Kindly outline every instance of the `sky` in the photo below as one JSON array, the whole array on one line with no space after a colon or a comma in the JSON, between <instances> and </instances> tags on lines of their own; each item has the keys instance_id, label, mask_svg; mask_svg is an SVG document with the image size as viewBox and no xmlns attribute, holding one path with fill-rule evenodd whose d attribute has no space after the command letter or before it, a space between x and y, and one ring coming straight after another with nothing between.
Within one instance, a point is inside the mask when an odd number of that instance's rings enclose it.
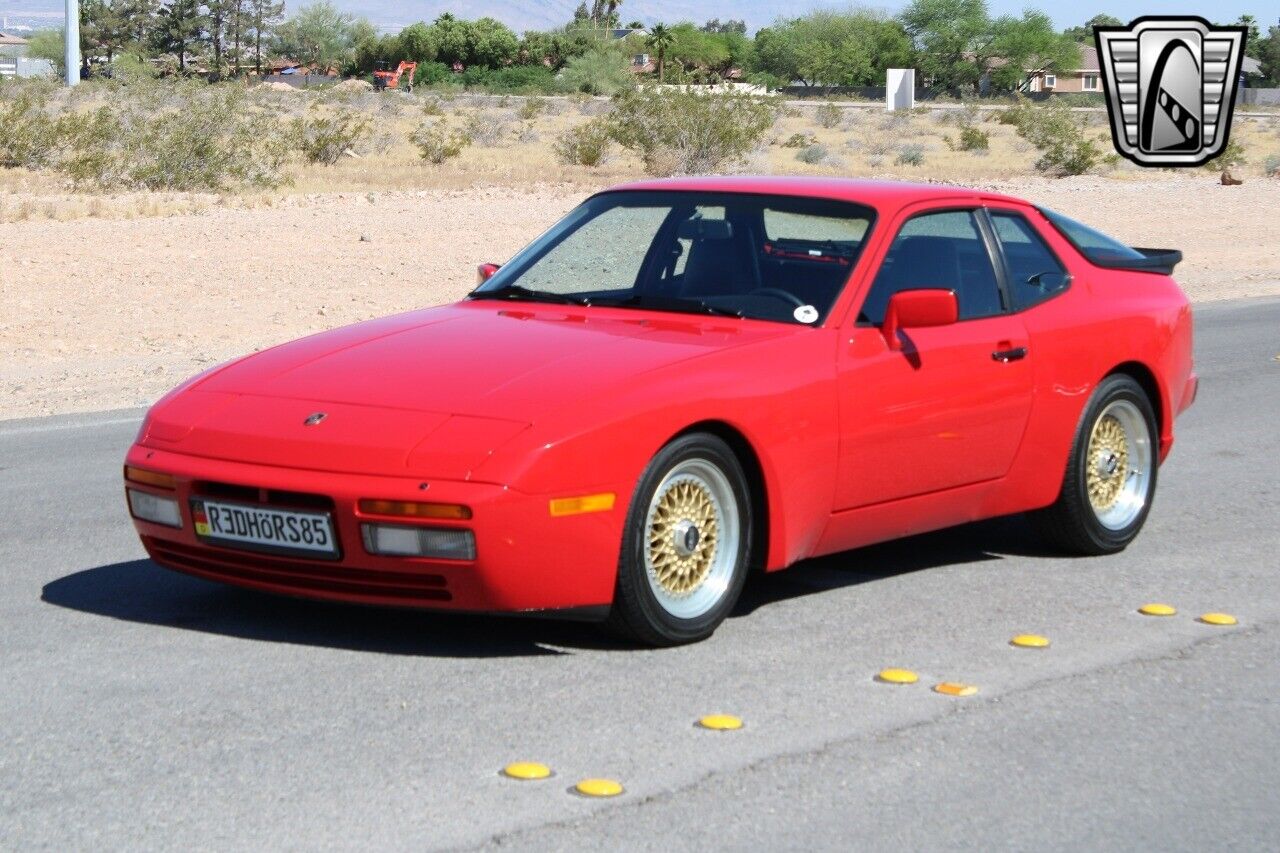
<instances>
[{"instance_id":1,"label":"sky","mask_svg":"<svg viewBox=\"0 0 1280 853\"><path fill-rule=\"evenodd\" d=\"M1223 2L1160 2L1156 0L1086 0L1082 3L1058 0L987 0L992 14L1019 14L1028 7L1040 9L1050 15L1059 29L1081 24L1095 14L1105 12L1126 21L1142 15L1191 14L1222 22L1233 21L1242 14L1252 14L1263 28L1280 24L1280 5L1273 0L1227 0ZM744 11L753 30L767 24L776 14L795 15L814 7L839 7L851 5L847 0L803 0L782 4L769 0L701 0L695 3L676 0L627 0L620 11L624 18L647 19L646 6L691 10L690 17L727 19L741 16ZM566 0L545 3L541 0L459 0L450 3L377 0L365 3L360 0L335 0L341 8L358 14L366 10L380 23L393 23L386 17L400 14L406 24L421 19L423 7L448 5L460 16L475 17L492 9L501 19L503 8L522 7L539 10L544 14L562 5L567 9L575 4ZM61 13L64 6L62 0L0 0L0 14ZM908 4L905 0L864 0L863 5L896 13ZM292 11L307 4L312 0L286 0Z\"/></svg>"}]
</instances>

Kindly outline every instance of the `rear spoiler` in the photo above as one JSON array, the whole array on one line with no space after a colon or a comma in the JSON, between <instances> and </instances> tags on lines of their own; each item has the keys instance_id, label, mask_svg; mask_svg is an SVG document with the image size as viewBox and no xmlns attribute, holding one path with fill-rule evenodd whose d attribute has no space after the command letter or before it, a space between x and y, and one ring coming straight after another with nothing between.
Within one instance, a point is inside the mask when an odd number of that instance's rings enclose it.
<instances>
[{"instance_id":1,"label":"rear spoiler","mask_svg":"<svg viewBox=\"0 0 1280 853\"><path fill-rule=\"evenodd\" d=\"M1180 250L1133 247L1134 251L1142 254L1143 258L1107 258L1088 256L1090 261L1097 266L1106 268L1132 270L1167 275L1172 275L1174 268L1184 259Z\"/></svg>"}]
</instances>

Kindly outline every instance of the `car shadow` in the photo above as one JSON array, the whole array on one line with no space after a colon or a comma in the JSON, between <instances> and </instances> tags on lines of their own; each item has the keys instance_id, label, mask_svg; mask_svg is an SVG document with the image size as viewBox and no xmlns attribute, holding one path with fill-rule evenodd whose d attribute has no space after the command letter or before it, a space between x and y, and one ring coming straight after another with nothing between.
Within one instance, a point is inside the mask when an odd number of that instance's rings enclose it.
<instances>
[{"instance_id":1,"label":"car shadow","mask_svg":"<svg viewBox=\"0 0 1280 853\"><path fill-rule=\"evenodd\" d=\"M613 638L594 625L559 620L456 614L333 603L271 595L210 582L161 568L150 560L142 559L81 570L51 582L42 589L42 600L56 606L131 622L217 634L252 640L406 656L477 658L570 654L575 650L620 651L640 648ZM731 618L741 618L768 604L940 566L1001 559L1005 555L1042 555L1046 553L1019 517L987 521L802 562L785 571L751 579Z\"/></svg>"},{"instance_id":2,"label":"car shadow","mask_svg":"<svg viewBox=\"0 0 1280 853\"><path fill-rule=\"evenodd\" d=\"M1023 515L986 520L803 561L784 571L756 577L747 585L731 618L747 615L767 604L942 566L1000 560L1007 556L1061 556L1044 545Z\"/></svg>"}]
</instances>

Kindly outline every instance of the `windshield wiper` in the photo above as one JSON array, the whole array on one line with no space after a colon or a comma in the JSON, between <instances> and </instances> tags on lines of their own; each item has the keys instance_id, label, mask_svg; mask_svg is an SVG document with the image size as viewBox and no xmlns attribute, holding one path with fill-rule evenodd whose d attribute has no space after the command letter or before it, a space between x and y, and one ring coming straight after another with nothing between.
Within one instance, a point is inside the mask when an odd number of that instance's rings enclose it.
<instances>
[{"instance_id":1,"label":"windshield wiper","mask_svg":"<svg viewBox=\"0 0 1280 853\"><path fill-rule=\"evenodd\" d=\"M530 301L587 306L591 304L590 299L551 292L526 288L517 284L512 284L499 289L487 291L473 291L468 297L475 299L498 299Z\"/></svg>"},{"instance_id":2,"label":"windshield wiper","mask_svg":"<svg viewBox=\"0 0 1280 853\"><path fill-rule=\"evenodd\" d=\"M606 307L624 307L649 308L668 311L733 317L741 319L746 315L740 310L721 307L696 298L681 298L639 294L622 299L593 299L590 304Z\"/></svg>"}]
</instances>

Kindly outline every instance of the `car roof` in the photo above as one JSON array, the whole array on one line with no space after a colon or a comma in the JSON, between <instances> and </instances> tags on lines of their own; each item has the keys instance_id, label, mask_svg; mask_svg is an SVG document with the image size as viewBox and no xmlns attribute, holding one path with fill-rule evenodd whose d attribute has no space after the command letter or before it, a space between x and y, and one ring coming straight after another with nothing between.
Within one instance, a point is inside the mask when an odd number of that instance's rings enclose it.
<instances>
[{"instance_id":1,"label":"car roof","mask_svg":"<svg viewBox=\"0 0 1280 853\"><path fill-rule=\"evenodd\" d=\"M830 199L860 203L875 208L882 213L922 201L966 199L971 200L987 199L1026 205L1026 201L997 193L941 183L933 184L875 180L787 176L734 176L685 177L638 181L611 187L607 192L644 191L682 191L727 192Z\"/></svg>"}]
</instances>

